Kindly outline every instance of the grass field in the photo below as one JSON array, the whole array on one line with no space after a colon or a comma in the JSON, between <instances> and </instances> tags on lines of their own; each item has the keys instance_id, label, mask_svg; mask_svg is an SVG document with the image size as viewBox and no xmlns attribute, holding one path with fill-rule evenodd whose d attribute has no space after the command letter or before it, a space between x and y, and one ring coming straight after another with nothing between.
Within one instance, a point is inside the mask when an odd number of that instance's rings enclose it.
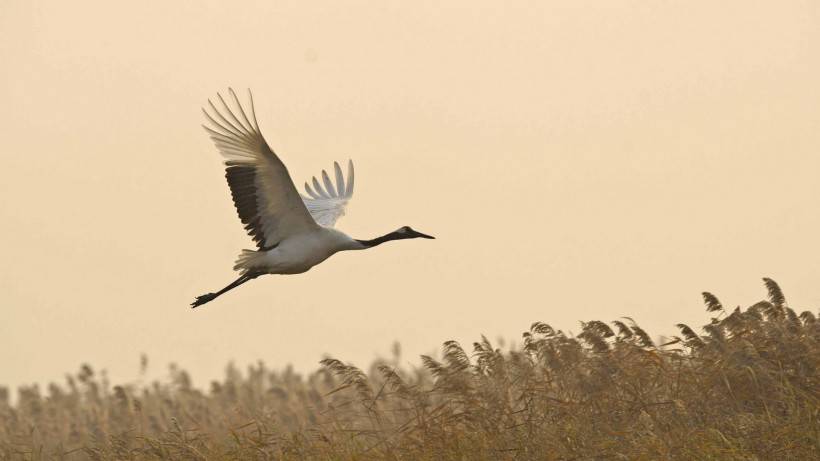
<instances>
[{"instance_id":1,"label":"grass field","mask_svg":"<svg viewBox=\"0 0 820 461\"><path fill-rule=\"evenodd\" d=\"M792 311L776 283L764 278L769 298L744 309L725 309L714 295L703 293L710 321L700 329L678 324L680 335L660 345L630 319L584 322L576 338L536 322L523 335L522 347L502 351L482 337L470 347L447 341L439 358L422 357L423 368L409 370L398 365L398 358L373 364L366 371L335 359L324 359L322 368L306 377L256 364L244 372L229 366L224 379L204 390L193 388L187 372L173 368L170 382L140 386L129 384L112 386L86 365L63 385L50 385L45 392L35 387L21 389L12 406L7 389L0 392L0 459L60 459L135 460L174 459L469 460L524 459L553 460L624 459L803 460L820 459L820 325L815 313Z\"/></svg>"}]
</instances>

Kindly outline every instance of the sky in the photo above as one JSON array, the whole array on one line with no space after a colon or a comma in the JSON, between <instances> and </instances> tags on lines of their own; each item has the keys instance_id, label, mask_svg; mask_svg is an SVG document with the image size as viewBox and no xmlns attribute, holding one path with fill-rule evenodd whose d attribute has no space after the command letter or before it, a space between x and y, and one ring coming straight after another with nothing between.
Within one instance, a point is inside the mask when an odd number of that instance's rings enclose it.
<instances>
[{"instance_id":1,"label":"sky","mask_svg":"<svg viewBox=\"0 0 820 461\"><path fill-rule=\"evenodd\" d=\"M270 1L78 2L4 0L0 5L0 159L2 167L0 186L0 386L58 381L84 363L106 369L115 383L136 379L143 352L155 377L162 378L172 361L191 372L195 384L204 387L232 360L241 367L260 359L271 366L311 371L326 354L365 367L400 341L405 363L413 365L451 338L469 345L483 335L514 341L536 320L576 333L582 321L633 318L654 336L674 333L676 322L700 326L708 321L699 293L710 290L728 306L749 305L765 297L762 276L778 280L793 308L816 311L820 303L820 182L820 4L812 1L447 1ZM260 128L298 183L351 157L356 165L356 193L338 228L357 238L372 238L407 224L438 239L391 242L369 251L340 253L302 275L262 277L194 311L188 305L196 295L219 289L237 277L230 267L241 248L253 248L234 211L219 155L202 128L202 106L229 87L253 90Z\"/></svg>"}]
</instances>

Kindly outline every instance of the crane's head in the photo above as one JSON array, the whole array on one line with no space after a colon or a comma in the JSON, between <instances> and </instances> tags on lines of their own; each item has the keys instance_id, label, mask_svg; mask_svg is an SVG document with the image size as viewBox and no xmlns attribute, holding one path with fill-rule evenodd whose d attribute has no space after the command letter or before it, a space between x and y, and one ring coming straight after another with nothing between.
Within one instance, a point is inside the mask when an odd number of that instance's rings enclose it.
<instances>
[{"instance_id":1,"label":"crane's head","mask_svg":"<svg viewBox=\"0 0 820 461\"><path fill-rule=\"evenodd\" d=\"M397 239L421 238L430 239L436 239L433 236L421 233L413 229L409 226L404 226L392 233L395 234Z\"/></svg>"}]
</instances>

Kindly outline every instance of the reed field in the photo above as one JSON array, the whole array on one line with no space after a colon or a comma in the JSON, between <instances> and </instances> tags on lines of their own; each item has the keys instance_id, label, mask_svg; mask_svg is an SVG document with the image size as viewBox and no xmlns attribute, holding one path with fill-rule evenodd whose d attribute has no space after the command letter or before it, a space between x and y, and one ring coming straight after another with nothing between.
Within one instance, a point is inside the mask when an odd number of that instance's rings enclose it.
<instances>
[{"instance_id":1,"label":"reed field","mask_svg":"<svg viewBox=\"0 0 820 461\"><path fill-rule=\"evenodd\" d=\"M143 385L131 383L114 385L88 365L59 385L20 388L13 400L8 389L0 389L0 460L254 460L258 459L375 460L771 460L820 460L820 322L814 312L791 309L776 282L764 278L768 298L746 308L729 308L710 293L704 293L707 324L698 328L679 324L679 336L658 341L630 319L584 321L575 337L537 321L523 335L520 345L501 350L481 336L472 346L446 341L439 357L421 357L421 367L408 368L398 354L364 369L327 357L318 370L306 376L257 364L242 370L229 365L224 378L205 389L193 388L189 374L172 366L170 380Z\"/></svg>"}]
</instances>

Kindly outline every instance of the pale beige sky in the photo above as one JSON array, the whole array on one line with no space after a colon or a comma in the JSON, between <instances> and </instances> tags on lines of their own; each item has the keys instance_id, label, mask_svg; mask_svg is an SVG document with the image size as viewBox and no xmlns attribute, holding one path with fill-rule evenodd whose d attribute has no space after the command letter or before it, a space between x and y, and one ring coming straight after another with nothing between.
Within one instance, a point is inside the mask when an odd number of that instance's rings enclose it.
<instances>
[{"instance_id":1,"label":"pale beige sky","mask_svg":"<svg viewBox=\"0 0 820 461\"><path fill-rule=\"evenodd\" d=\"M633 317L655 336L679 322L705 323L699 291L711 290L727 304L749 304L763 297L762 276L778 280L794 308L820 307L820 185L820 4L812 1L759 2L749 1L337 2L270 1L220 2L39 2L6 0L0 4L0 136L2 140L0 304L0 385L57 380L83 362L107 368L115 380L135 378L139 354L145 351L158 367L174 360L192 372L197 385L219 375L228 360L312 369L325 352L363 366L398 339L411 363L449 338L470 343L480 336L516 338L536 319L577 332L579 320ZM304 275L263 277L193 312L187 305L195 295L220 288L236 277L230 268L239 249L252 247L232 207L219 156L200 126L202 104L229 85L254 90L261 129L299 182L340 160L353 158L357 165L356 196L338 227L358 238L369 238L408 224L439 239L397 242L366 252L339 254Z\"/></svg>"}]
</instances>

